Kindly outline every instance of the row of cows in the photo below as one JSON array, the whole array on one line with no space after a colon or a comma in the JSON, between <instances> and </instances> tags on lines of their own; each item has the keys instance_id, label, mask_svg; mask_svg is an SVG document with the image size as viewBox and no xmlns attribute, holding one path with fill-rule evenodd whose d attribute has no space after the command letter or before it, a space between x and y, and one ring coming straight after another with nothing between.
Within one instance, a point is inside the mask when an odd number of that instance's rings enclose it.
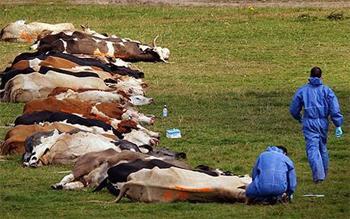
<instances>
[{"instance_id":1,"label":"row of cows","mask_svg":"<svg viewBox=\"0 0 350 219\"><path fill-rule=\"evenodd\" d=\"M36 167L53 164L74 164L73 170L59 182L52 185L52 189L79 189L90 186L95 192L106 188L117 197L117 201L126 196L132 200L148 202L196 201L223 201L227 202L246 201L245 188L252 181L249 176L238 176L202 165L193 168L185 162L186 154L158 147L160 134L147 128L154 123L156 117L138 112L136 106L154 103L153 99L145 96L144 72L132 67L130 62L167 62L170 53L169 49L156 46L155 41L152 46L137 41L98 33L87 28L76 30L72 24L57 24L33 23L27 24L22 20L8 25L0 31L0 39L6 41L34 43L31 48L37 51L19 54L1 74L0 97L3 102L25 102L23 114L15 119L14 126L7 133L0 149L2 154L23 154L23 165L27 167Z\"/></svg>"}]
</instances>

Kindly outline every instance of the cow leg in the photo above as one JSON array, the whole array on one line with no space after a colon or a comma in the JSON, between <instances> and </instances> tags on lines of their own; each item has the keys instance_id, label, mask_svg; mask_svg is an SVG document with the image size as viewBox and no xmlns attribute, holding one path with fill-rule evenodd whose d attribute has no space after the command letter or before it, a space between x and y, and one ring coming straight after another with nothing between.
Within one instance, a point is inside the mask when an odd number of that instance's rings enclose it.
<instances>
[{"instance_id":1,"label":"cow leg","mask_svg":"<svg viewBox=\"0 0 350 219\"><path fill-rule=\"evenodd\" d=\"M115 200L111 202L119 203L118 202L125 196L126 192L130 189L126 186L128 185L122 184L119 194Z\"/></svg>"},{"instance_id":2,"label":"cow leg","mask_svg":"<svg viewBox=\"0 0 350 219\"><path fill-rule=\"evenodd\" d=\"M63 177L63 178L60 182L55 184L50 187L57 190L63 189L64 185L73 181L74 179L74 175L71 173L67 175Z\"/></svg>"},{"instance_id":3,"label":"cow leg","mask_svg":"<svg viewBox=\"0 0 350 219\"><path fill-rule=\"evenodd\" d=\"M137 129L138 128L142 131L149 135L150 137L157 138L157 139L160 138L160 134L158 132L154 132L147 129L140 125L137 125Z\"/></svg>"},{"instance_id":4,"label":"cow leg","mask_svg":"<svg viewBox=\"0 0 350 219\"><path fill-rule=\"evenodd\" d=\"M66 190L71 190L80 189L85 187L83 183L79 181L74 181L76 182L71 182L64 185L63 184L63 189Z\"/></svg>"}]
</instances>

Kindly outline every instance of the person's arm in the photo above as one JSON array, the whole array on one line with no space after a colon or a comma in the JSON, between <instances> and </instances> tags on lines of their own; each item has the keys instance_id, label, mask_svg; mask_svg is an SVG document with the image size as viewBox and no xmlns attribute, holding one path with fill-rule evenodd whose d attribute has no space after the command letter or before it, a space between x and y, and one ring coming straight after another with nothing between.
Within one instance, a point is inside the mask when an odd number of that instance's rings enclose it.
<instances>
[{"instance_id":1,"label":"person's arm","mask_svg":"<svg viewBox=\"0 0 350 219\"><path fill-rule=\"evenodd\" d=\"M300 123L302 119L302 117L300 113L302 109L302 99L300 91L298 90L293 97L290 107L290 113L294 119L298 120Z\"/></svg>"},{"instance_id":2,"label":"person's arm","mask_svg":"<svg viewBox=\"0 0 350 219\"><path fill-rule=\"evenodd\" d=\"M297 184L296 174L293 162L288 158L287 164L288 166L288 171L287 178L288 182L287 195L290 196L295 192Z\"/></svg>"},{"instance_id":3,"label":"person's arm","mask_svg":"<svg viewBox=\"0 0 350 219\"><path fill-rule=\"evenodd\" d=\"M257 158L255 165L253 168L252 173L252 177L253 181L255 178L259 173L259 167L258 169L259 163L259 158Z\"/></svg>"},{"instance_id":4,"label":"person's arm","mask_svg":"<svg viewBox=\"0 0 350 219\"><path fill-rule=\"evenodd\" d=\"M340 111L340 108L338 100L336 96L332 90L330 89L328 96L328 105L329 103L330 116L333 123L336 127L338 127L342 126L343 122L343 117Z\"/></svg>"}]
</instances>

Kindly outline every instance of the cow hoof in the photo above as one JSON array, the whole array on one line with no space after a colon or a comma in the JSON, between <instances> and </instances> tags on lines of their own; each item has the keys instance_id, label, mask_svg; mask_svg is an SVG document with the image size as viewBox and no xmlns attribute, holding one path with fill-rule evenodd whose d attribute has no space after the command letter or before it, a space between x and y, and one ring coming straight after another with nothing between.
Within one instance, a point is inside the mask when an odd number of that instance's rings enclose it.
<instances>
[{"instance_id":1,"label":"cow hoof","mask_svg":"<svg viewBox=\"0 0 350 219\"><path fill-rule=\"evenodd\" d=\"M62 190L63 189L63 185L59 184L57 185L56 183L55 185L51 185L51 188L57 190Z\"/></svg>"}]
</instances>

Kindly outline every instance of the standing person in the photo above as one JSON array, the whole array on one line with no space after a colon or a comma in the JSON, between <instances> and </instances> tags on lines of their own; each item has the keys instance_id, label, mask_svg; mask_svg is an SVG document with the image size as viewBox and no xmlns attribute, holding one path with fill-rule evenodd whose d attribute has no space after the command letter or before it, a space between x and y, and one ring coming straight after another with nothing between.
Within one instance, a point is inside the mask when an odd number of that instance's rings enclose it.
<instances>
[{"instance_id":1,"label":"standing person","mask_svg":"<svg viewBox=\"0 0 350 219\"><path fill-rule=\"evenodd\" d=\"M246 195L248 199L248 204L259 202L273 204L279 200L284 201L285 199L290 200L292 195L295 191L297 183L296 180L296 175L294 165L290 158L287 155L287 149L282 146L269 146L264 152L260 154L253 169L252 174L252 183L247 187L246 191Z\"/></svg>"},{"instance_id":2,"label":"standing person","mask_svg":"<svg viewBox=\"0 0 350 219\"><path fill-rule=\"evenodd\" d=\"M327 141L327 135L329 123L327 118L330 116L336 128L336 137L341 137L343 133L341 126L343 122L343 116L342 116L337 98L333 91L328 87L322 84L322 70L318 67L313 67L310 74L309 83L298 89L294 96L290 106L290 112L293 117L301 123L303 124L303 131L306 143L306 151L308 159L312 172L314 182L317 183L323 181L327 177L329 159L326 145ZM303 115L299 114L304 107Z\"/></svg>"}]
</instances>

